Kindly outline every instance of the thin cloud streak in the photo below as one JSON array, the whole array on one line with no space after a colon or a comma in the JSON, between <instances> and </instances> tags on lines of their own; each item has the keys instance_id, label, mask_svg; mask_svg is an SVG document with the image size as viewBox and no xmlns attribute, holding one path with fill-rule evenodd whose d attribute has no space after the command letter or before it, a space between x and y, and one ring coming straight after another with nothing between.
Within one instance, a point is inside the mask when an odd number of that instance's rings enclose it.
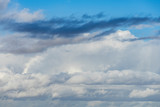
<instances>
[{"instance_id":1,"label":"thin cloud streak","mask_svg":"<svg viewBox=\"0 0 160 107\"><path fill-rule=\"evenodd\" d=\"M128 41L132 42L132 41L145 40L159 40L160 38L160 36L149 36L145 37L140 37L134 38L123 40L124 41Z\"/></svg>"}]
</instances>

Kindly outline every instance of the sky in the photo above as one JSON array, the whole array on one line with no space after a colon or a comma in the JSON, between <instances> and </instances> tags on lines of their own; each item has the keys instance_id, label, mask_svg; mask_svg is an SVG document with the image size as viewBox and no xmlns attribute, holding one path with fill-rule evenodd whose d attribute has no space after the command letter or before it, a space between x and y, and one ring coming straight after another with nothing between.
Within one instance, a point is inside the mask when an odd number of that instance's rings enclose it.
<instances>
[{"instance_id":1,"label":"sky","mask_svg":"<svg viewBox=\"0 0 160 107\"><path fill-rule=\"evenodd\" d=\"M160 103L160 59L160 16L159 12L160 8L160 0L0 0L0 88L0 107L83 107L159 107Z\"/></svg>"}]
</instances>

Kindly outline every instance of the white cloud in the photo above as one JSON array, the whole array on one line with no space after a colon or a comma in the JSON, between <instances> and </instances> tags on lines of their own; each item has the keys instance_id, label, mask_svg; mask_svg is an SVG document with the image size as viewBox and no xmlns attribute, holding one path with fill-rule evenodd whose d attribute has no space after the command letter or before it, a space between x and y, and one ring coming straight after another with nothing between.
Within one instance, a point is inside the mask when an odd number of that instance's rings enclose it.
<instances>
[{"instance_id":1,"label":"white cloud","mask_svg":"<svg viewBox=\"0 0 160 107\"><path fill-rule=\"evenodd\" d=\"M33 12L29 11L31 10L27 8L21 9L23 10L19 9L18 5L13 5L13 7L7 7L9 2L11 1L9 0L0 0L0 10L1 8L0 13L0 19L3 20L1 19L9 20L13 20L17 22L31 22L40 20L44 19L44 16L42 10L38 10Z\"/></svg>"},{"instance_id":2,"label":"white cloud","mask_svg":"<svg viewBox=\"0 0 160 107\"><path fill-rule=\"evenodd\" d=\"M33 12L29 12L31 11L27 8L22 9L24 10L12 9L14 10L9 9L5 11L8 11L2 15L1 14L1 19L11 19L17 22L31 22L40 20L44 19L44 14L43 16L42 10L40 10Z\"/></svg>"},{"instance_id":3,"label":"white cloud","mask_svg":"<svg viewBox=\"0 0 160 107\"><path fill-rule=\"evenodd\" d=\"M34 11L36 12L31 13L29 9L25 8L23 10L19 11L15 12L17 13L10 14L12 15L8 17L11 17L17 21L18 22L31 22L44 19L44 17L42 13L42 10Z\"/></svg>"},{"instance_id":4,"label":"white cloud","mask_svg":"<svg viewBox=\"0 0 160 107\"><path fill-rule=\"evenodd\" d=\"M154 95L159 94L159 90L156 90L148 88L145 90L133 90L129 95L130 98L143 98L148 97Z\"/></svg>"},{"instance_id":5,"label":"white cloud","mask_svg":"<svg viewBox=\"0 0 160 107\"><path fill-rule=\"evenodd\" d=\"M28 71L30 67L31 66L32 66L36 63L42 60L42 57L41 56L38 56L31 58L28 63L25 64L25 67L23 73L24 74L28 73Z\"/></svg>"},{"instance_id":6,"label":"white cloud","mask_svg":"<svg viewBox=\"0 0 160 107\"><path fill-rule=\"evenodd\" d=\"M5 71L1 71L0 74L1 86L0 93L3 93L1 97L4 95L5 96L7 96L13 98L31 97L42 95L46 92L47 92L47 86L45 89L45 87L50 81L49 82L49 77L46 75L36 74L32 74L26 75L14 73L10 71L10 72Z\"/></svg>"}]
</instances>

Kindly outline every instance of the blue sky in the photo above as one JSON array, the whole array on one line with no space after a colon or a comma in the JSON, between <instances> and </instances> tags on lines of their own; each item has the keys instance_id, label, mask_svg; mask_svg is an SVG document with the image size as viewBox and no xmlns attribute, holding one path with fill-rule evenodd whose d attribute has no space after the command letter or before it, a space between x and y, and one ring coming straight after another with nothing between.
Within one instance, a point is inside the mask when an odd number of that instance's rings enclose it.
<instances>
[{"instance_id":1,"label":"blue sky","mask_svg":"<svg viewBox=\"0 0 160 107\"><path fill-rule=\"evenodd\" d=\"M123 16L134 15L132 16L139 15L144 15L159 16L159 12L158 10L160 9L159 5L160 1L158 0L137 0L139 1L133 0L92 0L44 0L12 0L18 2L21 6L22 8L27 7L25 8L29 8L32 10L44 9L48 17L49 16L68 16L73 14L80 15L85 13L88 14L96 14L100 12L103 12L110 17L121 16L121 17Z\"/></svg>"},{"instance_id":2,"label":"blue sky","mask_svg":"<svg viewBox=\"0 0 160 107\"><path fill-rule=\"evenodd\" d=\"M159 107L160 103L160 65L160 16L159 12L160 8L160 0L0 0L0 83L0 107L83 107L152 107Z\"/></svg>"}]
</instances>

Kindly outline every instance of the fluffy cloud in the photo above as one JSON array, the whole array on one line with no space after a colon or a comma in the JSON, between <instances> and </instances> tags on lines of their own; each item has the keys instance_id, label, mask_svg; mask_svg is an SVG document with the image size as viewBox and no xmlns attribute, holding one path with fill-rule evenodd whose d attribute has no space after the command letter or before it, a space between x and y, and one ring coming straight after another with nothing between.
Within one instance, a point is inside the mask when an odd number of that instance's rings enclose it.
<instances>
[{"instance_id":1,"label":"fluffy cloud","mask_svg":"<svg viewBox=\"0 0 160 107\"><path fill-rule=\"evenodd\" d=\"M32 97L36 97L42 95L47 92L47 87L45 87L49 84L49 80L48 76L43 75L39 74L24 75L16 73L4 71L2 72L1 70L0 75L1 75L0 77L1 83L0 81L1 87L0 92L1 94L0 98L6 97L15 99L18 98Z\"/></svg>"},{"instance_id":2,"label":"fluffy cloud","mask_svg":"<svg viewBox=\"0 0 160 107\"><path fill-rule=\"evenodd\" d=\"M44 19L44 17L42 13L42 10L34 11L36 12L31 13L29 9L25 8L22 10L11 13L5 16L8 18L14 19L16 22L31 22L40 20Z\"/></svg>"},{"instance_id":3,"label":"fluffy cloud","mask_svg":"<svg viewBox=\"0 0 160 107\"><path fill-rule=\"evenodd\" d=\"M29 12L31 11L27 8L22 9L22 10L17 7L17 4L16 7L12 8L14 7L8 7L8 2L9 4L10 0L0 0L0 10L1 8L0 13L0 23L7 23L11 21L11 20L17 23L29 23L40 20L44 19L44 14L43 16L42 10L40 10L33 12Z\"/></svg>"}]
</instances>

